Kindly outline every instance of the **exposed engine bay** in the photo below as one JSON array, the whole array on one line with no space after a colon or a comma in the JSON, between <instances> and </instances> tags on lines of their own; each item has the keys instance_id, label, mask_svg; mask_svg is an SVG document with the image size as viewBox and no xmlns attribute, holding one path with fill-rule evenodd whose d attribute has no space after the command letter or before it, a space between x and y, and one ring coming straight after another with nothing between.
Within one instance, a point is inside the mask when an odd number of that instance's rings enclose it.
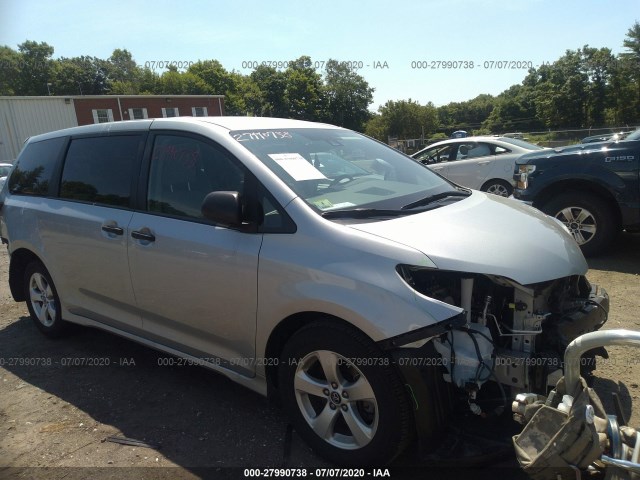
<instances>
[{"instance_id":1,"label":"exposed engine bay","mask_svg":"<svg viewBox=\"0 0 640 480\"><path fill-rule=\"evenodd\" d=\"M420 294L464 309L463 318L457 325L419 347L420 355L439 357L439 362L431 362L442 367L443 380L454 385L473 413L484 416L485 409L480 401L476 402L484 388L500 394L499 408L507 406L516 395L523 392L533 392L545 395L554 387L563 374L563 355L568 344L580 335L597 330L606 322L609 308L609 300L606 291L590 284L584 276L576 275L524 286L506 278L490 275L444 271L402 265L398 267L399 275ZM595 355L606 356L606 351L602 348L590 351L582 357L581 374L587 378L595 368Z\"/></svg>"}]
</instances>

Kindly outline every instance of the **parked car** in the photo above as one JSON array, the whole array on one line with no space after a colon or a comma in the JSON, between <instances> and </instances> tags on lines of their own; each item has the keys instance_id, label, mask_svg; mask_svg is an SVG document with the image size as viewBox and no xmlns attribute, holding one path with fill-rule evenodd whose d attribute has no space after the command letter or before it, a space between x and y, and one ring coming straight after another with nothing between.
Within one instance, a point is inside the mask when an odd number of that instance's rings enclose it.
<instances>
[{"instance_id":1,"label":"parked car","mask_svg":"<svg viewBox=\"0 0 640 480\"><path fill-rule=\"evenodd\" d=\"M632 231L640 230L640 130L636 130L621 141L612 140L602 143L582 144L524 155L517 161L514 178L519 182L513 196L540 209L564 223L571 232L585 255L594 255L604 252L617 233L623 228Z\"/></svg>"},{"instance_id":2,"label":"parked car","mask_svg":"<svg viewBox=\"0 0 640 480\"><path fill-rule=\"evenodd\" d=\"M299 435L330 462L363 466L388 463L417 437L422 445L437 443L455 405L481 417L501 410L518 391L545 391L562 375L560 359L568 343L581 333L598 329L607 318L607 293L586 281L587 263L564 226L539 211L515 201L459 187L393 149L357 133L328 125L282 119L234 117L182 117L83 126L30 138L0 195L0 236L10 255L9 284L14 300L25 301L36 328L49 337L64 335L71 323L100 328L214 370L259 393L279 398Z\"/></svg>"},{"instance_id":3,"label":"parked car","mask_svg":"<svg viewBox=\"0 0 640 480\"><path fill-rule=\"evenodd\" d=\"M10 163L1 163L0 161L0 189L2 189L2 187L9 173L12 166L12 164Z\"/></svg>"},{"instance_id":4,"label":"parked car","mask_svg":"<svg viewBox=\"0 0 640 480\"><path fill-rule=\"evenodd\" d=\"M451 134L450 138L463 138L468 137L468 132L467 132L463 130L457 130L459 131L455 131Z\"/></svg>"},{"instance_id":5,"label":"parked car","mask_svg":"<svg viewBox=\"0 0 640 480\"><path fill-rule=\"evenodd\" d=\"M515 160L525 153L544 149L520 139L505 137L468 137L464 139L450 139L436 143L412 155L412 157L449 179L463 186L507 197L512 194L514 185L513 176L513 171Z\"/></svg>"}]
</instances>

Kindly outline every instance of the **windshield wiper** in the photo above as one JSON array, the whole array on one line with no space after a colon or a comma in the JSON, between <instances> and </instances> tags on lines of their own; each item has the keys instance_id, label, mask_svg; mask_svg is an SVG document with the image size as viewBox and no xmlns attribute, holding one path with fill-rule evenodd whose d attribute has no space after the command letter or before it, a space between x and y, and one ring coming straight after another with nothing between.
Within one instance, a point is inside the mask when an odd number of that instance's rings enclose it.
<instances>
[{"instance_id":1,"label":"windshield wiper","mask_svg":"<svg viewBox=\"0 0 640 480\"><path fill-rule=\"evenodd\" d=\"M402 207L402 210L409 210L417 207L424 206L442 199L450 197L467 197L471 195L471 191L463 190L452 191L444 192L426 197L406 205Z\"/></svg>"},{"instance_id":2,"label":"windshield wiper","mask_svg":"<svg viewBox=\"0 0 640 480\"><path fill-rule=\"evenodd\" d=\"M331 219L334 218L368 218L375 217L396 216L400 216L415 213L401 210L378 209L368 208L357 208L355 209L349 209L325 211L321 213L322 217Z\"/></svg>"}]
</instances>

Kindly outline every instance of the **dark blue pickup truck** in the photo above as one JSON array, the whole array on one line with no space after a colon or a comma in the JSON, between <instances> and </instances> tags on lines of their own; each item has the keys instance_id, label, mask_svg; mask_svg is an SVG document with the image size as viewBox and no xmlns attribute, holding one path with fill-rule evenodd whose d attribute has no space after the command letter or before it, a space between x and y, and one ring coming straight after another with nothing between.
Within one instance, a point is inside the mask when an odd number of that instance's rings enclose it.
<instances>
[{"instance_id":1,"label":"dark blue pickup truck","mask_svg":"<svg viewBox=\"0 0 640 480\"><path fill-rule=\"evenodd\" d=\"M563 222L569 229L586 256L594 255L602 252L620 230L640 231L640 130L636 130L622 141L611 141L579 145L539 151L524 155L516 161L514 176L517 184L513 195L518 199L529 203Z\"/></svg>"}]
</instances>

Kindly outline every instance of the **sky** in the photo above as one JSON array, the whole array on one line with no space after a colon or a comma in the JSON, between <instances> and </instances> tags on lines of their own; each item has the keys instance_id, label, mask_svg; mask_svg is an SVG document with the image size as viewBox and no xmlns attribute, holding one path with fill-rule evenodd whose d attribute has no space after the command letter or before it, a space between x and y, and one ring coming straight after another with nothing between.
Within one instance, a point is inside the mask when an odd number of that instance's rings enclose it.
<instances>
[{"instance_id":1,"label":"sky","mask_svg":"<svg viewBox=\"0 0 640 480\"><path fill-rule=\"evenodd\" d=\"M327 59L349 62L375 90L372 111L389 100L413 99L423 104L433 102L437 107L451 102L468 100L484 93L495 95L524 79L528 67L556 60L568 50L588 46L610 48L614 54L624 51L623 40L633 23L640 20L640 2L633 0L606 2L602 0L343 0L246 0L120 1L93 2L89 0L0 0L0 44L15 48L26 40L43 41L54 47L54 58L87 55L107 59L116 48L127 48L140 66L153 66L162 74L164 62L173 62L180 66L199 60L218 59L226 69L249 75L252 65L264 62L286 62L308 54L320 74Z\"/></svg>"}]
</instances>

